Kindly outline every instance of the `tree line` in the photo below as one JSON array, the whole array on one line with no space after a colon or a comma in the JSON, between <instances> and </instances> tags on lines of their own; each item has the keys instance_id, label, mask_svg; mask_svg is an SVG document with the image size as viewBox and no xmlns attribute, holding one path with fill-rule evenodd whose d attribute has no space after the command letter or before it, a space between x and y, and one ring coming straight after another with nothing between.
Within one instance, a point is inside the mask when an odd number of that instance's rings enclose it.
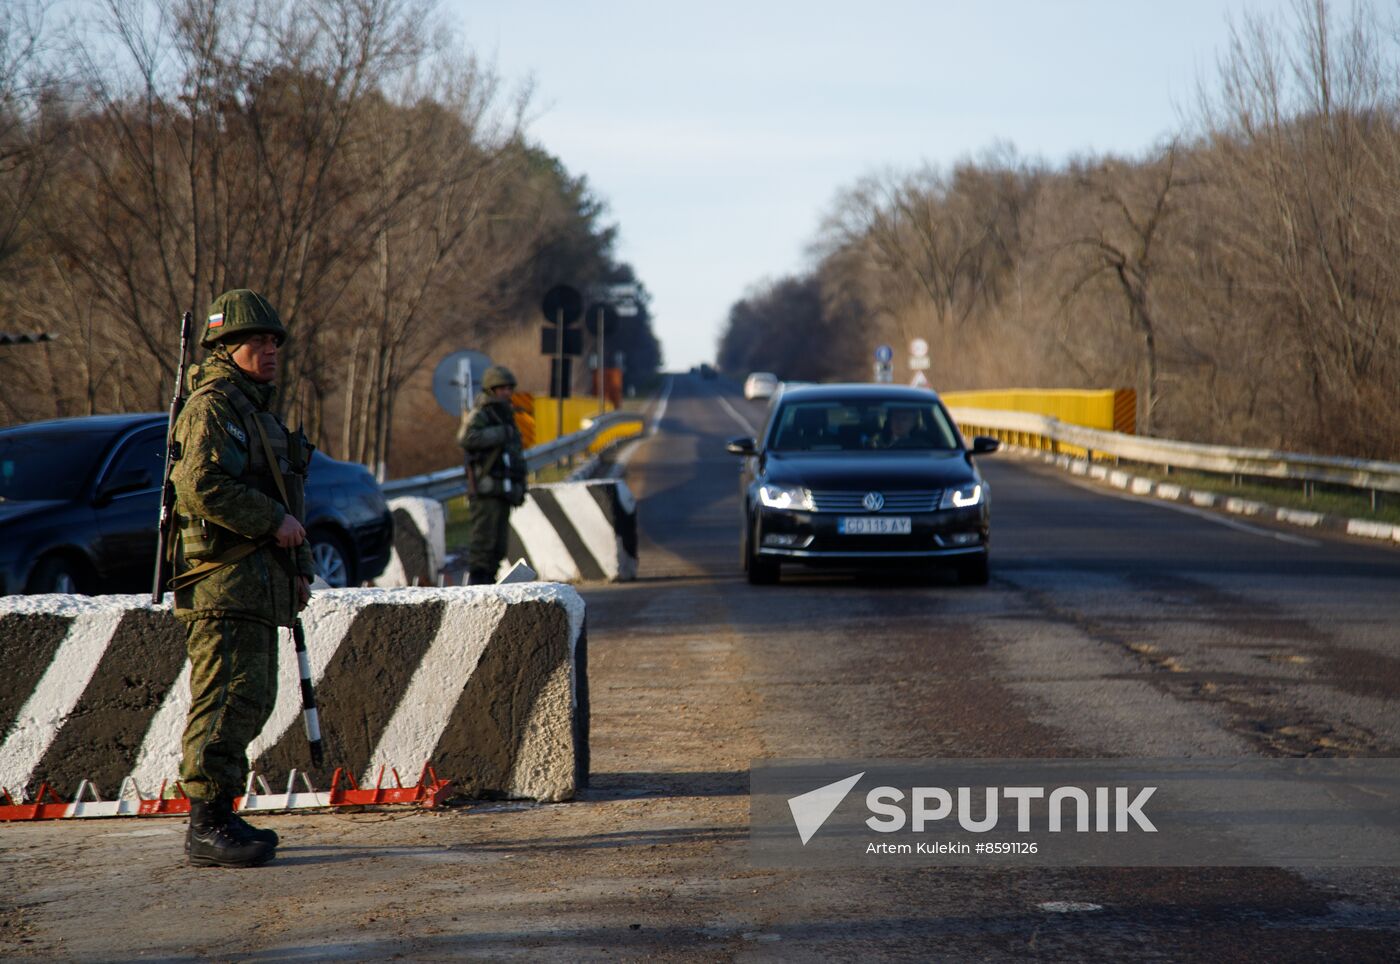
<instances>
[{"instance_id":1,"label":"tree line","mask_svg":"<svg viewBox=\"0 0 1400 964\"><path fill-rule=\"evenodd\" d=\"M1250 16L1234 24L1214 78L1202 84L1192 117L1176 135L1138 157L1084 156L1055 167L1021 157L1006 144L950 167L872 174L841 193L813 242L811 271L760 285L732 306L717 359L726 371L770 370L790 379L869 378L872 347L886 341L902 356L909 339L922 336L931 344L931 382L938 389L1009 387L1136 387L1140 431L1164 436L1395 459L1400 453L1400 45L1372 5L1300 0L1287 12Z\"/></svg>"},{"instance_id":2,"label":"tree line","mask_svg":"<svg viewBox=\"0 0 1400 964\"><path fill-rule=\"evenodd\" d=\"M173 380L181 312L201 313L220 290L255 287L273 301L291 335L279 380L283 412L331 454L379 466L394 452L395 428L417 419L403 404L407 385L422 382L440 356L457 347L479 346L539 322L539 297L554 283L586 285L636 277L613 254L616 229L586 183L528 137L529 90L509 90L491 68L460 49L427 0L83 0L56 8L39 0L13 0L0 10L0 330L55 332L58 342L0 349L0 425L48 417L163 408ZM642 379L660 364L659 350L645 311L610 341L628 353L630 375Z\"/></svg>"}]
</instances>

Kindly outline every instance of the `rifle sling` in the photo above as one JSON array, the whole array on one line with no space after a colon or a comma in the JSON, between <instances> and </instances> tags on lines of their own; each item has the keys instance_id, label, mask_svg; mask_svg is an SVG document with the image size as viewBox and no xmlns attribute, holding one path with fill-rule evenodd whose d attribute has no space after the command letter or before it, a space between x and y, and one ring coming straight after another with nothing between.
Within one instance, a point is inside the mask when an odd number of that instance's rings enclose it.
<instances>
[{"instance_id":1,"label":"rifle sling","mask_svg":"<svg viewBox=\"0 0 1400 964\"><path fill-rule=\"evenodd\" d=\"M190 569L168 580L167 589L172 592L189 587L220 570L251 555L270 541L267 537L259 540L240 543L213 559L206 560L197 564Z\"/></svg>"}]
</instances>

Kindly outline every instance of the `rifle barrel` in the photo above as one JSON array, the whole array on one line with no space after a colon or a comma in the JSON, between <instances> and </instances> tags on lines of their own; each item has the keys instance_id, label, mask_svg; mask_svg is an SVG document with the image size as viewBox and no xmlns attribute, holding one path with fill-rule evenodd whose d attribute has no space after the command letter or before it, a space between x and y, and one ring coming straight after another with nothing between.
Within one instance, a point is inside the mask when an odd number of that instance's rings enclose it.
<instances>
[{"instance_id":1,"label":"rifle barrel","mask_svg":"<svg viewBox=\"0 0 1400 964\"><path fill-rule=\"evenodd\" d=\"M188 363L189 343L192 335L193 315L188 310L182 315L179 354L168 417L165 454L161 492L161 504L158 526L157 550L154 568L151 603L160 606L163 595L165 566L167 551L176 535L174 531L174 507L175 495L171 475L174 462L179 458L174 437L175 425L183 407L185 396L185 374Z\"/></svg>"}]
</instances>

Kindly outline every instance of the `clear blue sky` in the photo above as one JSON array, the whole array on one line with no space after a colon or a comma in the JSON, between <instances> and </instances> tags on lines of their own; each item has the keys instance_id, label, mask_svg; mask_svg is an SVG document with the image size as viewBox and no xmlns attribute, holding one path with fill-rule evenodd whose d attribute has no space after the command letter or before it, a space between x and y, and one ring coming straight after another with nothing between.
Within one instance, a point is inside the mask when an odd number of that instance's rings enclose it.
<instances>
[{"instance_id":1,"label":"clear blue sky","mask_svg":"<svg viewBox=\"0 0 1400 964\"><path fill-rule=\"evenodd\" d=\"M1003 139L1024 155L1057 163L1078 152L1138 153L1182 127L1201 77L1213 86L1215 65L1228 37L1228 15L1277 6L1252 0L924 0L817 0L672 2L665 0L444 0L440 11L465 43L509 81L535 80L533 138L588 180L620 227L619 257L632 263L652 294L656 329L671 371L711 359L729 307L752 283L805 269L807 247L837 193L867 173L931 162L943 166Z\"/></svg>"}]
</instances>

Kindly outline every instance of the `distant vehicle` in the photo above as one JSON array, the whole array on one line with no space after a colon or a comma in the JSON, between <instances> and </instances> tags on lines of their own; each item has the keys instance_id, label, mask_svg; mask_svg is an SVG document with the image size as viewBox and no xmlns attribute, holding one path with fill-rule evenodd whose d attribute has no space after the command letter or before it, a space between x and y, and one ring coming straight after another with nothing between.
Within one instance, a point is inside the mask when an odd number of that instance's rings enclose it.
<instances>
[{"instance_id":1,"label":"distant vehicle","mask_svg":"<svg viewBox=\"0 0 1400 964\"><path fill-rule=\"evenodd\" d=\"M701 363L699 367L699 372L702 378L706 380L715 380L717 377L717 372L714 367L707 363Z\"/></svg>"},{"instance_id":2,"label":"distant vehicle","mask_svg":"<svg viewBox=\"0 0 1400 964\"><path fill-rule=\"evenodd\" d=\"M39 593L132 593L149 591L153 575L166 425L165 414L125 414L49 420L0 430L0 594ZM392 518L375 478L360 464L336 461L316 451L308 474L306 526L315 563L321 577L333 587L353 586L379 575L387 565L392 545Z\"/></svg>"},{"instance_id":3,"label":"distant vehicle","mask_svg":"<svg viewBox=\"0 0 1400 964\"><path fill-rule=\"evenodd\" d=\"M1000 447L996 439L978 436L968 448L938 396L929 390L887 385L849 384L790 388L775 399L761 437L730 439L726 450L745 457L741 478L741 557L750 583L776 583L783 563L852 568L880 566L952 566L965 584L984 584L989 580L990 492L972 457L993 453Z\"/></svg>"},{"instance_id":4,"label":"distant vehicle","mask_svg":"<svg viewBox=\"0 0 1400 964\"><path fill-rule=\"evenodd\" d=\"M749 374L744 384L744 398L751 400L771 398L778 388L779 381L774 374L767 372L754 372Z\"/></svg>"}]
</instances>

